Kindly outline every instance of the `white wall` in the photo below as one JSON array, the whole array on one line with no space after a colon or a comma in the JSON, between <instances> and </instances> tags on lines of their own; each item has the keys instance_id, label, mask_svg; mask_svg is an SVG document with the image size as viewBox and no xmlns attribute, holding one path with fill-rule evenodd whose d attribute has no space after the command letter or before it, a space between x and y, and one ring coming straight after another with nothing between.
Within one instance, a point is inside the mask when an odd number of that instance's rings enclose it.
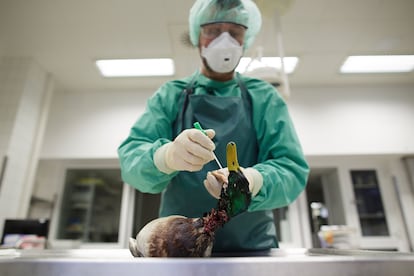
<instances>
[{"instance_id":1,"label":"white wall","mask_svg":"<svg viewBox=\"0 0 414 276\"><path fill-rule=\"evenodd\" d=\"M0 157L7 156L7 166L4 166L4 172L0 188L0 229L3 229L3 222L5 218L20 218L26 216L29 205L40 148L48 109L50 96L53 89L53 82L47 73L35 62L29 58L0 58L0 99L1 103L0 138Z\"/></svg>"},{"instance_id":2,"label":"white wall","mask_svg":"<svg viewBox=\"0 0 414 276\"><path fill-rule=\"evenodd\" d=\"M14 126L20 102L23 92L24 82L26 78L28 69L27 61L23 60L15 60L2 57L0 59L0 133L0 157L2 158L7 155Z\"/></svg>"},{"instance_id":3,"label":"white wall","mask_svg":"<svg viewBox=\"0 0 414 276\"><path fill-rule=\"evenodd\" d=\"M414 152L414 143L412 143L414 132L414 86L395 86L382 87L325 87L302 89L295 90L291 101L291 108L298 132L301 138L306 155L341 154L364 154L405 153Z\"/></svg>"},{"instance_id":4,"label":"white wall","mask_svg":"<svg viewBox=\"0 0 414 276\"><path fill-rule=\"evenodd\" d=\"M414 90L414 86L383 86L373 87L331 87L293 88L291 97L288 101L290 111L306 155L377 154L403 154L414 153ZM119 144L127 135L131 126L144 109L146 100L154 91L131 91L129 92L75 93L55 93L50 114L41 156L43 158L117 158L116 151Z\"/></svg>"},{"instance_id":5,"label":"white wall","mask_svg":"<svg viewBox=\"0 0 414 276\"><path fill-rule=\"evenodd\" d=\"M107 92L97 93L69 93L59 92L55 93L44 139L42 154L41 158L61 158L65 159L78 158L117 158L117 148L121 141L127 137L130 128L144 108L147 99L151 93L133 91L131 92L117 92L111 93Z\"/></svg>"}]
</instances>

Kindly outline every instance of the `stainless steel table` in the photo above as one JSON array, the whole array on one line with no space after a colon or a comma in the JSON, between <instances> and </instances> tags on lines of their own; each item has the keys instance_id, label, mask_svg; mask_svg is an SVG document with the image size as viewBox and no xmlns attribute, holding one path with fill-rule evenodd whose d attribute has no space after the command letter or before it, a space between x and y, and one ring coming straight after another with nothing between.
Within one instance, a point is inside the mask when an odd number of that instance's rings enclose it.
<instances>
[{"instance_id":1,"label":"stainless steel table","mask_svg":"<svg viewBox=\"0 0 414 276\"><path fill-rule=\"evenodd\" d=\"M61 250L9 250L0 250L0 276L26 275L35 276L40 275L44 276L55 275L63 276L76 275L97 275L102 276L109 275L126 276L149 275L153 276L168 275L190 276L195 275L204 275L208 276L221 275L232 276L291 275L299 276L312 275L317 276L324 275L372 275L379 276L383 275L414 276L414 255L394 252L360 251L317 249L291 249L287 250L279 249L266 252L257 252L253 254L230 254L230 256L219 255L209 258L133 258L127 249L101 249L97 250L89 249Z\"/></svg>"}]
</instances>

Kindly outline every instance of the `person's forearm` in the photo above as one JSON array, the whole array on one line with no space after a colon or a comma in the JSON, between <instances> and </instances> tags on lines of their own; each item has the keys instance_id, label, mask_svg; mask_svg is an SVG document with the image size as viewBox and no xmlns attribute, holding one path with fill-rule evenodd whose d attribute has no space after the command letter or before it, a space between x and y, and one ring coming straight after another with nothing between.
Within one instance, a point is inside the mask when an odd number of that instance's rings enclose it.
<instances>
[{"instance_id":1,"label":"person's forearm","mask_svg":"<svg viewBox=\"0 0 414 276\"><path fill-rule=\"evenodd\" d=\"M142 192L149 193L159 193L163 191L170 181L177 173L166 174L158 170L154 163L153 158L154 152L162 143L158 142L153 145L148 144L147 146L136 144L138 143L130 142L129 143L121 145L118 151L122 174L122 177L125 182Z\"/></svg>"},{"instance_id":2,"label":"person's forearm","mask_svg":"<svg viewBox=\"0 0 414 276\"><path fill-rule=\"evenodd\" d=\"M283 157L276 160L269 160L253 167L263 175L263 185L257 195L253 199L248 211L267 210L286 206L294 201L304 189L306 185L309 169L307 163L303 160L292 160L286 157Z\"/></svg>"}]
</instances>

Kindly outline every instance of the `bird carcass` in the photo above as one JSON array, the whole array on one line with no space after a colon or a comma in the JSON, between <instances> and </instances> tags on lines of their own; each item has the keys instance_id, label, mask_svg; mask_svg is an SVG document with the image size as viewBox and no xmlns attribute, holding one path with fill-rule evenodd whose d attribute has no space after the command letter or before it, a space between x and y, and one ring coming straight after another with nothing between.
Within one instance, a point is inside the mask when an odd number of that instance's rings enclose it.
<instances>
[{"instance_id":1,"label":"bird carcass","mask_svg":"<svg viewBox=\"0 0 414 276\"><path fill-rule=\"evenodd\" d=\"M159 218L152 221L145 225L137 235L136 239L130 238L129 243L129 247L133 256L138 257L207 257L211 255L216 230L221 227L233 217L247 210L251 200L251 195L247 179L243 174L240 169L237 158L237 151L235 142L228 142L226 150L227 167L229 171L229 175L226 182L223 186L217 206L200 218L188 218L183 216L175 215Z\"/></svg>"}]
</instances>

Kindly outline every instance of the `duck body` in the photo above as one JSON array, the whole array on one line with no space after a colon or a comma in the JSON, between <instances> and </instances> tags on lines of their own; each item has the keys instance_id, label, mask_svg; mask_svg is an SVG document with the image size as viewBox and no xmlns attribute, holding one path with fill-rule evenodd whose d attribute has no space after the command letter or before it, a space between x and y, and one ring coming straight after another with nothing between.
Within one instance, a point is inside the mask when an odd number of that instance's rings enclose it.
<instances>
[{"instance_id":1,"label":"duck body","mask_svg":"<svg viewBox=\"0 0 414 276\"><path fill-rule=\"evenodd\" d=\"M221 226L227 221L226 213L213 210L201 218L188 218L183 216L175 215L160 218L153 220L143 227L137 235L136 239L130 238L129 243L129 248L133 256L138 257L207 257L211 256L215 232L217 228Z\"/></svg>"},{"instance_id":2,"label":"duck body","mask_svg":"<svg viewBox=\"0 0 414 276\"><path fill-rule=\"evenodd\" d=\"M213 209L202 217L198 218L188 218L184 216L174 215L153 220L144 226L137 235L136 239L130 238L129 243L129 248L133 256L138 257L207 257L211 256L214 240L216 230L221 227L233 217L246 211L251 201L251 194L249 188L249 183L247 179L243 174L238 163L236 145L233 141L227 144L226 154L229 173L228 179L222 179L223 185L220 197L217 204L217 209Z\"/></svg>"}]
</instances>

